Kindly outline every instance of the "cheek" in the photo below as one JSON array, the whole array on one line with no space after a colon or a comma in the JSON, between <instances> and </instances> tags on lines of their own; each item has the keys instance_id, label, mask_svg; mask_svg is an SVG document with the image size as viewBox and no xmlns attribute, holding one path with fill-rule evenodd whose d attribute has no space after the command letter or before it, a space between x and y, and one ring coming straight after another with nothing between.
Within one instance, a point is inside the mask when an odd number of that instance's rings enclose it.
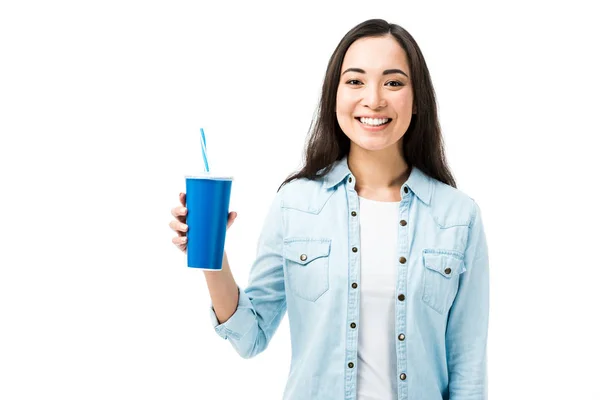
<instances>
[{"instance_id":1,"label":"cheek","mask_svg":"<svg viewBox=\"0 0 600 400\"><path fill-rule=\"evenodd\" d=\"M410 92L406 91L407 92L400 93L392 99L392 102L395 109L399 111L404 110L410 110L412 114L412 95Z\"/></svg>"},{"instance_id":2,"label":"cheek","mask_svg":"<svg viewBox=\"0 0 600 400\"><path fill-rule=\"evenodd\" d=\"M341 115L345 114L352 113L354 108L354 102L352 98L351 93L348 93L346 89L340 88L337 93L336 102L336 111Z\"/></svg>"}]
</instances>

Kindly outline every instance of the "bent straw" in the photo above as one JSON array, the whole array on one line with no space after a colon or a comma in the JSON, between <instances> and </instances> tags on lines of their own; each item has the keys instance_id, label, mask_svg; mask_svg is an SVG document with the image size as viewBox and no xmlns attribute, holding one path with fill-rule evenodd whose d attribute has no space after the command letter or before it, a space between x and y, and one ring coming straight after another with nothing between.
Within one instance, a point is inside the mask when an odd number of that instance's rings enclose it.
<instances>
[{"instance_id":1,"label":"bent straw","mask_svg":"<svg viewBox=\"0 0 600 400\"><path fill-rule=\"evenodd\" d=\"M207 158L206 141L204 132L202 128L200 128L201 138L201 145L202 153L204 164L204 168L206 173L209 173L209 167Z\"/></svg>"}]
</instances>

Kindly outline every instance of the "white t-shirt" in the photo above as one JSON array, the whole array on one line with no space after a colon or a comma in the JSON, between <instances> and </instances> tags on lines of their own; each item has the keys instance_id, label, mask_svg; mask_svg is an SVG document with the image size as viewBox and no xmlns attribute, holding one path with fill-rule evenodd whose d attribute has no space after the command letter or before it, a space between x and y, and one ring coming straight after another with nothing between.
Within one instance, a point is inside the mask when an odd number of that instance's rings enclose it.
<instances>
[{"instance_id":1,"label":"white t-shirt","mask_svg":"<svg viewBox=\"0 0 600 400\"><path fill-rule=\"evenodd\" d=\"M399 202L382 202L359 197L360 239L361 252L360 291L360 324L358 328L357 400L397 400L397 368L395 342L395 332L396 266L396 244L398 232L397 221L399 209Z\"/></svg>"}]
</instances>

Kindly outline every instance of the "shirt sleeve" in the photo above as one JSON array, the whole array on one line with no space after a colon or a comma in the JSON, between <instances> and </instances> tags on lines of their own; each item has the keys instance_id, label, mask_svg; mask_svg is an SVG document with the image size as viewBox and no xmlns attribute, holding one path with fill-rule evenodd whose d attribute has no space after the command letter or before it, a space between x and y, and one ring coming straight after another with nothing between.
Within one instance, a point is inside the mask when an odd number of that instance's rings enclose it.
<instances>
[{"instance_id":1,"label":"shirt sleeve","mask_svg":"<svg viewBox=\"0 0 600 400\"><path fill-rule=\"evenodd\" d=\"M244 358L251 358L265 350L287 310L283 269L283 219L281 207L283 187L277 194L271 205L264 223L258 240L256 257L250 269L248 284L244 291L238 286L239 299L236 311L228 320L220 325L211 302L209 311L212 324L217 334L230 342L239 355Z\"/></svg>"},{"instance_id":2,"label":"shirt sleeve","mask_svg":"<svg viewBox=\"0 0 600 400\"><path fill-rule=\"evenodd\" d=\"M480 208L473 199L473 210L467 246L464 259L466 271L460 274L458 291L449 313L446 334L446 346L449 380L449 400L487 400L487 347L489 308L489 264L487 243Z\"/></svg>"}]
</instances>

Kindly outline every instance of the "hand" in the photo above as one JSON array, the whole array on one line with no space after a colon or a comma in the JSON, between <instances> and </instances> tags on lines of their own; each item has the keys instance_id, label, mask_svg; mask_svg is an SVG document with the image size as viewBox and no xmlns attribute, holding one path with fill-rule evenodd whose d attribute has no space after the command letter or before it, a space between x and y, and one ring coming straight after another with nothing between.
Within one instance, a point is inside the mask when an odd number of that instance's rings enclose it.
<instances>
[{"instance_id":1,"label":"hand","mask_svg":"<svg viewBox=\"0 0 600 400\"><path fill-rule=\"evenodd\" d=\"M170 228L176 232L178 236L174 237L172 241L179 249L185 253L187 253L187 233L188 227L186 224L187 208L185 207L186 203L186 194L180 192L179 199L182 206L178 206L172 209L171 213L176 219L171 221L169 224ZM237 216L237 212L231 212L228 214L227 229L232 225Z\"/></svg>"}]
</instances>

